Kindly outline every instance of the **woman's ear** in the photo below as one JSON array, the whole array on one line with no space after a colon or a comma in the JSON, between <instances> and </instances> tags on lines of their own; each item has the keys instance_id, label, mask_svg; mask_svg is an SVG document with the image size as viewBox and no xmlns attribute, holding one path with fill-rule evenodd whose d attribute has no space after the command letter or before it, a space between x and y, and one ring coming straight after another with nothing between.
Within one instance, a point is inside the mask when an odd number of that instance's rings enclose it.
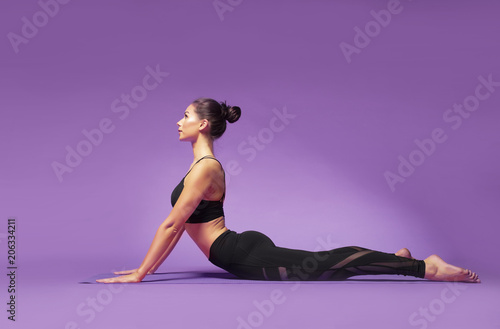
<instances>
[{"instance_id":1,"label":"woman's ear","mask_svg":"<svg viewBox=\"0 0 500 329\"><path fill-rule=\"evenodd\" d=\"M209 123L207 119L203 119L202 121L201 119L200 126L200 131L204 130L205 128L209 126Z\"/></svg>"}]
</instances>

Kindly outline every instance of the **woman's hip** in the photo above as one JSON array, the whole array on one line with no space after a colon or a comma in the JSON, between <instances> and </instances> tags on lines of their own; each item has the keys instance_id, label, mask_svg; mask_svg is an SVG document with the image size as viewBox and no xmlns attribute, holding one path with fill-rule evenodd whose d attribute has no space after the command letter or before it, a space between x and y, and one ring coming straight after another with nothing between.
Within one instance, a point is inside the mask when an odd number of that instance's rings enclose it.
<instances>
[{"instance_id":1,"label":"woman's hip","mask_svg":"<svg viewBox=\"0 0 500 329\"><path fill-rule=\"evenodd\" d=\"M251 230L238 233L229 229L222 233L213 243L210 248L210 252L209 261L215 265L224 269L227 271L230 265L242 260L242 258L249 254L253 249L265 246L269 246L273 247L275 246L271 239L261 232Z\"/></svg>"}]
</instances>

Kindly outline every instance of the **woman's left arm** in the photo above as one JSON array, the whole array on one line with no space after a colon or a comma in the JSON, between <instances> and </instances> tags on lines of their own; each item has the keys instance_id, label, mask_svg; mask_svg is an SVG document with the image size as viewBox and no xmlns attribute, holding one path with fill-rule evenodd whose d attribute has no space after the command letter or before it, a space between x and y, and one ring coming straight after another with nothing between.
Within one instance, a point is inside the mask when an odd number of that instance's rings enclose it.
<instances>
[{"instance_id":1,"label":"woman's left arm","mask_svg":"<svg viewBox=\"0 0 500 329\"><path fill-rule=\"evenodd\" d=\"M151 268L160 261L163 261L168 255L167 251L174 249L169 247L172 243L178 241L184 229L184 224L194 211L203 198L205 192L210 186L210 177L209 168L205 166L197 166L190 174L190 179L188 183L185 182L183 190L172 210L170 214L157 230L151 245L140 267L134 272L130 274L117 277L95 280L98 282L106 283L127 282L141 282Z\"/></svg>"}]
</instances>

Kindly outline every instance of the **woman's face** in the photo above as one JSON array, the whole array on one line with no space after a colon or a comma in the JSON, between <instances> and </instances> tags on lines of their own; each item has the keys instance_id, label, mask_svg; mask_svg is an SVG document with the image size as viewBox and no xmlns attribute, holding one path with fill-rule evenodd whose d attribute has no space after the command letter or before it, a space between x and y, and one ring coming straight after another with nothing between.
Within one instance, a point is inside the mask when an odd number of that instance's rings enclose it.
<instances>
[{"instance_id":1,"label":"woman's face","mask_svg":"<svg viewBox=\"0 0 500 329\"><path fill-rule=\"evenodd\" d=\"M179 134L179 140L184 141L192 141L196 140L200 132L199 128L201 127L204 120L200 120L198 116L195 111L195 107L193 105L189 105L184 113L184 117L179 121L177 123Z\"/></svg>"}]
</instances>

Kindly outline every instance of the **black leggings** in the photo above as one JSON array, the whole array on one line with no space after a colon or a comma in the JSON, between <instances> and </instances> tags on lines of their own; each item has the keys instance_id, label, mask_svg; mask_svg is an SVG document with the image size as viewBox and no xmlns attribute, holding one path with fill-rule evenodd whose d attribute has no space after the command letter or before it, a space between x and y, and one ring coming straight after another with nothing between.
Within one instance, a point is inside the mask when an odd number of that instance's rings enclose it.
<instances>
[{"instance_id":1,"label":"black leggings","mask_svg":"<svg viewBox=\"0 0 500 329\"><path fill-rule=\"evenodd\" d=\"M424 279L425 269L424 261L407 258L355 246L345 247L324 251L315 252L277 247L268 236L256 231L247 231L240 233L229 230L220 235L211 246L209 260L213 264L243 279L279 281L313 281L342 280L357 275L391 274L408 275Z\"/></svg>"}]
</instances>

